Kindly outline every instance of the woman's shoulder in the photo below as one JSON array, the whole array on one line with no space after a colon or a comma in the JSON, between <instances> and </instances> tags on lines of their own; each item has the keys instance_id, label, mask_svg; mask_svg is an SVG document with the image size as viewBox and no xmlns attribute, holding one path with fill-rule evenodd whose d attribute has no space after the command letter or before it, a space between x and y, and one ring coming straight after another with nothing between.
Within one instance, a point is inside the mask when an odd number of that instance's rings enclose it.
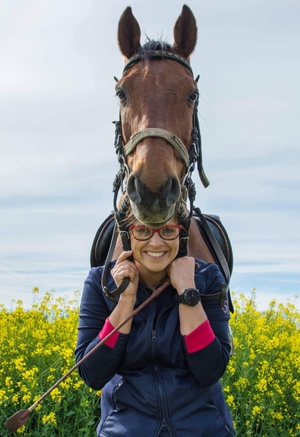
<instances>
[{"instance_id":1,"label":"woman's shoulder","mask_svg":"<svg viewBox=\"0 0 300 437\"><path fill-rule=\"evenodd\" d=\"M197 258L195 258L196 267L196 271L203 272L201 271L215 270L219 270L219 268L216 264L204 261Z\"/></svg>"},{"instance_id":2,"label":"woman's shoulder","mask_svg":"<svg viewBox=\"0 0 300 437\"><path fill-rule=\"evenodd\" d=\"M98 267L93 267L89 270L88 274L87 279L93 279L101 277L103 273L104 267L102 266L96 266Z\"/></svg>"},{"instance_id":3,"label":"woman's shoulder","mask_svg":"<svg viewBox=\"0 0 300 437\"><path fill-rule=\"evenodd\" d=\"M99 300L106 302L109 307L111 303L114 307L114 305L105 295L103 288L103 286L107 286L108 290L112 290L116 287L112 277L108 271L107 279L103 278L104 266L99 266L95 267L92 267L89 272L85 280L82 296L83 302L86 298L89 302L94 299Z\"/></svg>"},{"instance_id":4,"label":"woman's shoulder","mask_svg":"<svg viewBox=\"0 0 300 437\"><path fill-rule=\"evenodd\" d=\"M195 258L196 267L195 274L197 276L201 276L205 278L207 282L214 281L221 282L219 283L226 282L217 264L211 263Z\"/></svg>"}]
</instances>

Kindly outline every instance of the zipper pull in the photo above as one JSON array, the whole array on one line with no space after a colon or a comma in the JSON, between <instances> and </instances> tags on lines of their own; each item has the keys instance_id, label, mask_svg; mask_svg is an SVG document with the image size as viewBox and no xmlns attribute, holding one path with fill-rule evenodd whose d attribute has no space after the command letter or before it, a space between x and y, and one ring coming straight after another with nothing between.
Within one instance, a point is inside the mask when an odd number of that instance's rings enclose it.
<instances>
[{"instance_id":1,"label":"zipper pull","mask_svg":"<svg viewBox=\"0 0 300 437\"><path fill-rule=\"evenodd\" d=\"M161 430L165 430L164 431L168 430L167 422L165 418L164 419L163 417L162 422Z\"/></svg>"},{"instance_id":2,"label":"zipper pull","mask_svg":"<svg viewBox=\"0 0 300 437\"><path fill-rule=\"evenodd\" d=\"M152 341L155 342L156 342L156 331L152 331Z\"/></svg>"}]
</instances>

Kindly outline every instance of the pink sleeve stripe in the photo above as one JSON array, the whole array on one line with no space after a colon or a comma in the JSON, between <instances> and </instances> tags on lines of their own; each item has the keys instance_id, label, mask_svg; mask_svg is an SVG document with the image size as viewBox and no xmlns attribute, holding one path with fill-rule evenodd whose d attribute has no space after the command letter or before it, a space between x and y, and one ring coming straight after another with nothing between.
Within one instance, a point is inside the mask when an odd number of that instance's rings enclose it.
<instances>
[{"instance_id":1,"label":"pink sleeve stripe","mask_svg":"<svg viewBox=\"0 0 300 437\"><path fill-rule=\"evenodd\" d=\"M100 340L104 339L109 333L113 331L114 328L112 324L110 323L109 318L107 318L103 327L98 336ZM119 336L119 332L117 330L105 343L106 345L112 348L114 348L117 342Z\"/></svg>"},{"instance_id":2,"label":"pink sleeve stripe","mask_svg":"<svg viewBox=\"0 0 300 437\"><path fill-rule=\"evenodd\" d=\"M215 339L215 335L212 329L208 320L205 321L193 331L189 334L184 337L188 353L196 352L204 348L210 344Z\"/></svg>"}]
</instances>

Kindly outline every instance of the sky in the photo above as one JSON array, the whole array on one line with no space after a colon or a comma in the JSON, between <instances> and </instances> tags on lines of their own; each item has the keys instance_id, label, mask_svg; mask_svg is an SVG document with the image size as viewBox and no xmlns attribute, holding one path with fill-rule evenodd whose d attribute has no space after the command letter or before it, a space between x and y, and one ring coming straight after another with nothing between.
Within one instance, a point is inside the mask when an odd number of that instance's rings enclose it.
<instances>
[{"instance_id":1,"label":"sky","mask_svg":"<svg viewBox=\"0 0 300 437\"><path fill-rule=\"evenodd\" d=\"M114 150L114 129L112 121L118 119L118 103L116 98L114 78L122 75L123 60L117 44L117 24L123 11L129 4L141 26L143 42L146 37L166 39L173 44L173 27L183 5L183 1L149 0L84 0L1 0L0 8L0 303L10 310L20 300L29 308L33 300L32 288L38 287L41 294L55 289L55 295L72 296L73 290L81 290L89 269L90 249L97 229L112 210L112 184L118 165ZM234 270L231 281L231 289L236 294L250 295L255 287L258 309L266 309L271 300L295 302L295 296L299 295L300 273L300 240L299 223L300 201L299 141L300 61L299 55L300 37L300 2L296 0L190 0L187 4L195 15L198 27L198 42L190 61L195 74L200 74L199 87L201 97L199 107L204 166L211 185L205 190L195 174L194 179L197 190L196 204L203 212L219 215L229 234L234 252Z\"/></svg>"}]
</instances>

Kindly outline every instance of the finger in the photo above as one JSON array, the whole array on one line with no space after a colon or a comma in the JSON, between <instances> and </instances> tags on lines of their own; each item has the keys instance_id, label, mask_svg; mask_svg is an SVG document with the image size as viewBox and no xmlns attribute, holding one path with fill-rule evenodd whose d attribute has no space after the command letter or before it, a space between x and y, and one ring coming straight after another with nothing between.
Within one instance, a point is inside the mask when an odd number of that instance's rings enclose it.
<instances>
[{"instance_id":1,"label":"finger","mask_svg":"<svg viewBox=\"0 0 300 437\"><path fill-rule=\"evenodd\" d=\"M136 266L132 263L125 261L114 267L111 272L113 277L116 282L121 281L125 278L127 277L128 278L132 281L136 280L137 277L138 279L138 272Z\"/></svg>"},{"instance_id":2,"label":"finger","mask_svg":"<svg viewBox=\"0 0 300 437\"><path fill-rule=\"evenodd\" d=\"M116 265L120 263L128 258L132 255L132 251L131 250L129 251L125 251L121 253L116 262Z\"/></svg>"}]
</instances>

